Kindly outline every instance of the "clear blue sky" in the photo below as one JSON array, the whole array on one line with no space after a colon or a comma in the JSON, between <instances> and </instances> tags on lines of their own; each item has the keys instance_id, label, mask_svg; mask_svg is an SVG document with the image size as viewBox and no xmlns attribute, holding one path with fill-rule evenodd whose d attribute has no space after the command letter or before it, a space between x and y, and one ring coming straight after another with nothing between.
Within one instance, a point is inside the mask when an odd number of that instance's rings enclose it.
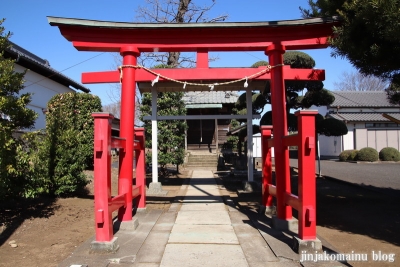
<instances>
[{"instance_id":1,"label":"clear blue sky","mask_svg":"<svg viewBox=\"0 0 400 267\"><path fill-rule=\"evenodd\" d=\"M1 18L6 18L5 29L13 33L12 41L42 58L47 59L52 67L80 83L82 72L113 70L116 65L114 56L108 53L92 52L79 52L59 33L58 28L49 25L46 16L52 16L110 21L134 22L136 7L146 4L144 0L133 0L129 1L123 0L70 0L66 1L56 0L1 0ZM243 22L289 20L301 18L299 6L307 7L307 0L283 0L277 1L255 0L244 1L230 0L216 0L217 2L208 17L213 17L224 14L229 15L228 22ZM316 68L326 70L325 89L334 90L334 82L340 81L340 76L344 71L351 72L355 70L347 60L330 57L331 49L320 49L318 50L308 50L304 51L316 60ZM219 60L211 64L212 67L247 67L260 60L269 60L262 52L241 53L219 53ZM101 97L103 105L110 103L109 93L115 86L107 84L100 85L85 85L96 95ZM197 3L207 4L213 2L210 0L193 0Z\"/></svg>"}]
</instances>

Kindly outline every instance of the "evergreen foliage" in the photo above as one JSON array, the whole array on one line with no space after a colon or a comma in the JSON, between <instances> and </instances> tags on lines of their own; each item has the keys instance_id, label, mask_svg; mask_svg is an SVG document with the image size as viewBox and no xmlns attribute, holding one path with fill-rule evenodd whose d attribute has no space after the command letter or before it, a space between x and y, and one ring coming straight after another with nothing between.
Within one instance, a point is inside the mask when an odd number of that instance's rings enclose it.
<instances>
[{"instance_id":1,"label":"evergreen foliage","mask_svg":"<svg viewBox=\"0 0 400 267\"><path fill-rule=\"evenodd\" d=\"M344 122L341 121L334 118L327 118L322 121L321 121L319 125L317 123L317 132L322 135L329 136L338 136L345 135L349 132L348 131L347 127Z\"/></svg>"},{"instance_id":2,"label":"evergreen foliage","mask_svg":"<svg viewBox=\"0 0 400 267\"><path fill-rule=\"evenodd\" d=\"M158 121L158 163L162 170L161 174L166 173L166 165L170 164L178 166L184 163L185 151L185 131L187 128L186 122L182 120L167 120L165 121ZM186 110L182 92L161 92L157 94L157 116L173 116L186 115ZM152 110L151 103L152 97L150 93L144 93L142 96L142 102L140 108L141 114L140 118L144 123L146 143L146 148L152 149L152 132L151 121L147 120L143 120L143 117L151 115ZM146 161L151 162L151 152L146 153ZM160 65L154 67L156 68L170 68L170 66L165 65Z\"/></svg>"},{"instance_id":3,"label":"evergreen foliage","mask_svg":"<svg viewBox=\"0 0 400 267\"><path fill-rule=\"evenodd\" d=\"M31 94L21 92L24 88L24 77L25 73L19 73L14 71L14 65L15 61L4 57L4 52L9 46L9 40L11 33L6 31L2 25L4 19L0 21L0 199L5 198L23 196L25 193L25 187L29 182L29 177L28 172L31 168L28 155L24 148L24 144L21 138L15 136L17 131L32 128L37 117L37 113L26 107L31 101Z\"/></svg>"},{"instance_id":4,"label":"evergreen foliage","mask_svg":"<svg viewBox=\"0 0 400 267\"><path fill-rule=\"evenodd\" d=\"M309 0L310 9L301 9L304 17L324 17L339 16L341 24L334 28L334 38L330 38L330 45L333 50L332 56L347 58L351 63L355 67L364 75L373 75L382 79L390 79L393 85L387 89L389 98L393 103L400 104L400 90L391 91L400 87L400 45L400 27L398 27L398 21L400 21L400 2L396 0L352 0L346 1L342 0L338 1L322 0Z\"/></svg>"},{"instance_id":5,"label":"evergreen foliage","mask_svg":"<svg viewBox=\"0 0 400 267\"><path fill-rule=\"evenodd\" d=\"M357 155L358 151L359 150L346 150L342 151L339 155L339 160L342 161L352 161L356 160Z\"/></svg>"},{"instance_id":6,"label":"evergreen foliage","mask_svg":"<svg viewBox=\"0 0 400 267\"><path fill-rule=\"evenodd\" d=\"M328 105L334 102L335 98L331 92L323 88L323 83L319 81L285 81L286 98L287 120L288 131L297 131L297 118L294 114L290 113L290 109L298 109L309 108L313 105L318 106ZM311 69L315 67L315 63L314 59L304 52L296 51L287 51L283 56L283 61L285 65L289 65L293 68L304 69ZM327 121L319 119L319 123L316 123L317 133L329 136L338 136L347 134L348 130L344 122L331 118ZM272 111L267 111L260 120L260 125L272 125ZM263 93L267 104L271 104L271 94L270 83L268 83ZM264 64L269 65L264 61L260 61L254 64L258 66ZM304 96L299 95L305 88L307 91Z\"/></svg>"},{"instance_id":7,"label":"evergreen foliage","mask_svg":"<svg viewBox=\"0 0 400 267\"><path fill-rule=\"evenodd\" d=\"M224 145L224 149L229 149L233 151L237 151L238 150L239 138L237 135L231 135L227 137L227 141ZM233 129L234 129L240 126L240 124L238 120L232 119L230 123L230 128ZM241 153L241 151L238 152Z\"/></svg>"},{"instance_id":8,"label":"evergreen foliage","mask_svg":"<svg viewBox=\"0 0 400 267\"><path fill-rule=\"evenodd\" d=\"M287 116L287 123L288 131L291 132L297 131L298 127L298 120L296 116L292 113L288 113ZM260 121L260 126L263 125L273 125L272 122L272 111L267 111L262 117Z\"/></svg>"},{"instance_id":9,"label":"evergreen foliage","mask_svg":"<svg viewBox=\"0 0 400 267\"><path fill-rule=\"evenodd\" d=\"M396 148L390 147L386 147L382 149L381 149L379 153L379 159L383 161L400 161L400 153Z\"/></svg>"},{"instance_id":10,"label":"evergreen foliage","mask_svg":"<svg viewBox=\"0 0 400 267\"><path fill-rule=\"evenodd\" d=\"M379 157L379 154L377 150L373 148L369 147L365 147L367 148L362 148L362 149L358 151L357 155L356 160L361 161L366 161L371 162L378 161Z\"/></svg>"},{"instance_id":11,"label":"evergreen foliage","mask_svg":"<svg viewBox=\"0 0 400 267\"><path fill-rule=\"evenodd\" d=\"M68 93L55 95L48 103L48 112L46 115L46 136L44 140L44 145L39 155L45 167L46 174L50 181L49 193L56 195L67 195L75 193L83 189L87 183L86 177L82 171L93 166L93 153L94 121L91 115L92 113L101 111L101 102L99 97L90 94Z\"/></svg>"}]
</instances>

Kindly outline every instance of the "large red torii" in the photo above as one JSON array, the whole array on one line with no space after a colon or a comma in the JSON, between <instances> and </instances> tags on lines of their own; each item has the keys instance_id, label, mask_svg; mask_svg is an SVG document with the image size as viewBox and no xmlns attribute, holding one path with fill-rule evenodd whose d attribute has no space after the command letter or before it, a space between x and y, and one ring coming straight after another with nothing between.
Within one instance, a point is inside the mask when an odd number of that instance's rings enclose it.
<instances>
[{"instance_id":1,"label":"large red torii","mask_svg":"<svg viewBox=\"0 0 400 267\"><path fill-rule=\"evenodd\" d=\"M309 19L286 21L229 23L201 23L167 24L133 23L98 21L66 18L48 17L50 25L58 27L62 35L80 51L90 51L119 52L123 58L121 70L92 73L83 73L81 82L88 83L100 83L121 82L121 123L120 136L126 139L126 147L133 147L135 107L135 83L148 82L154 79L154 75L149 73L142 69L137 67L137 58L141 52L197 52L197 67L192 69L158 69L153 71L175 80L190 81L206 81L210 82L241 79L251 75L260 70L252 68L208 68L208 52L219 51L263 51L269 58L269 63L273 69L254 78L254 86L259 81L271 80L271 91L275 158L276 192L278 204L277 218L288 223L292 218L291 206L279 202L284 201L285 195L290 194L290 177L288 148L284 138L287 134L286 102L284 80L324 80L324 70L301 70L283 66L283 55L286 50L298 50L326 48L328 44L328 39L332 34L332 27L339 23L334 19ZM132 173L133 151L127 151L121 160L120 166L119 189L123 191L132 184ZM132 216L131 206L125 208L122 220L130 220ZM316 238L315 233L307 236L306 241L314 242ZM183 91L181 85L168 89ZM249 88L247 102L251 101ZM248 142L248 152L251 145L251 138ZM189 90L202 90L197 87ZM243 90L243 85L236 89ZM315 229L315 220L313 225Z\"/></svg>"}]
</instances>

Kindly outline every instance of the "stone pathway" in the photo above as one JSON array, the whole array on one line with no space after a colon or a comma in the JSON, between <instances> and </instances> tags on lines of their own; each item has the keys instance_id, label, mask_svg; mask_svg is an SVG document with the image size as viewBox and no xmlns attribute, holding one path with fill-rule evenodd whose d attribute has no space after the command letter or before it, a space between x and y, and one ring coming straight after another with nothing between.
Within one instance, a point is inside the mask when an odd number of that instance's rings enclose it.
<instances>
[{"instance_id":1,"label":"stone pathway","mask_svg":"<svg viewBox=\"0 0 400 267\"><path fill-rule=\"evenodd\" d=\"M94 238L92 238L83 243L77 250L61 263L59 267L83 266L110 267L230 267L297 267L344 266L337 262L327 262L321 263L307 262L299 263L299 256L290 248L291 236L271 228L267 220L260 220L258 213L247 213L237 207L228 195L221 195L221 192L227 192L222 185L217 185L212 170L195 169L188 184L183 184L168 211L152 210L137 213L134 218L140 222L136 230L120 228L114 236L118 238L119 250L114 254L90 254L90 245Z\"/></svg>"},{"instance_id":2,"label":"stone pathway","mask_svg":"<svg viewBox=\"0 0 400 267\"><path fill-rule=\"evenodd\" d=\"M167 267L174 267L182 263L186 266L237 266L235 267L249 266L232 225L228 211L224 203L214 179L211 171L199 170L195 170L193 174L185 196L168 240L160 266Z\"/></svg>"}]
</instances>

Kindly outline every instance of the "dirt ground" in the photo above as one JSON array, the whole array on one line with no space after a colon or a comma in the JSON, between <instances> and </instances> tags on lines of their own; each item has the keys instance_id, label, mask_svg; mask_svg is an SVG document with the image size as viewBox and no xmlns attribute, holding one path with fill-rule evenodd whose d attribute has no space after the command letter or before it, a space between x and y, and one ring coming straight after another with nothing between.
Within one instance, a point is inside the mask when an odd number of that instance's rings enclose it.
<instances>
[{"instance_id":1,"label":"dirt ground","mask_svg":"<svg viewBox=\"0 0 400 267\"><path fill-rule=\"evenodd\" d=\"M322 178L317 178L317 209L318 235L331 244L337 253L368 253L369 263L350 262L350 266L398 266L400 251L400 214L399 210L400 196L399 192L379 193L370 188L363 188ZM0 203L0 266L30 266L51 267L56 266L84 241L94 235L93 202L93 184L89 184L88 188L89 194L78 198L46 199L27 200L11 203ZM180 175L172 175L166 179L162 179L163 189L170 191L166 197L148 197L147 208L152 209L168 209L185 178L191 177L191 170L182 170ZM257 213L260 194L236 194L236 189L242 189L243 177L221 176L220 178L234 201L244 210L250 210ZM395 254L395 262L372 261L372 253L378 254L380 250L381 254ZM296 187L297 178L294 171L292 182L292 188ZM113 187L115 191L116 170L113 169ZM86 172L92 180L92 172Z\"/></svg>"},{"instance_id":2,"label":"dirt ground","mask_svg":"<svg viewBox=\"0 0 400 267\"><path fill-rule=\"evenodd\" d=\"M16 266L43 267L54 267L74 251L76 247L94 235L94 217L93 209L94 205L93 190L93 171L85 171L91 182L87 187L88 194L80 197L55 199L45 198L30 200L21 200L16 202L0 204L0 267ZM176 194L182 185L184 178L190 177L191 172L183 170L177 175L172 175L167 178L160 180L163 185L163 190L169 190L168 195L162 198L156 197L147 197L147 209L168 209ZM116 196L117 190L117 169L112 169L112 194ZM152 181L149 175L148 182ZM114 211L113 218L117 215Z\"/></svg>"}]
</instances>

